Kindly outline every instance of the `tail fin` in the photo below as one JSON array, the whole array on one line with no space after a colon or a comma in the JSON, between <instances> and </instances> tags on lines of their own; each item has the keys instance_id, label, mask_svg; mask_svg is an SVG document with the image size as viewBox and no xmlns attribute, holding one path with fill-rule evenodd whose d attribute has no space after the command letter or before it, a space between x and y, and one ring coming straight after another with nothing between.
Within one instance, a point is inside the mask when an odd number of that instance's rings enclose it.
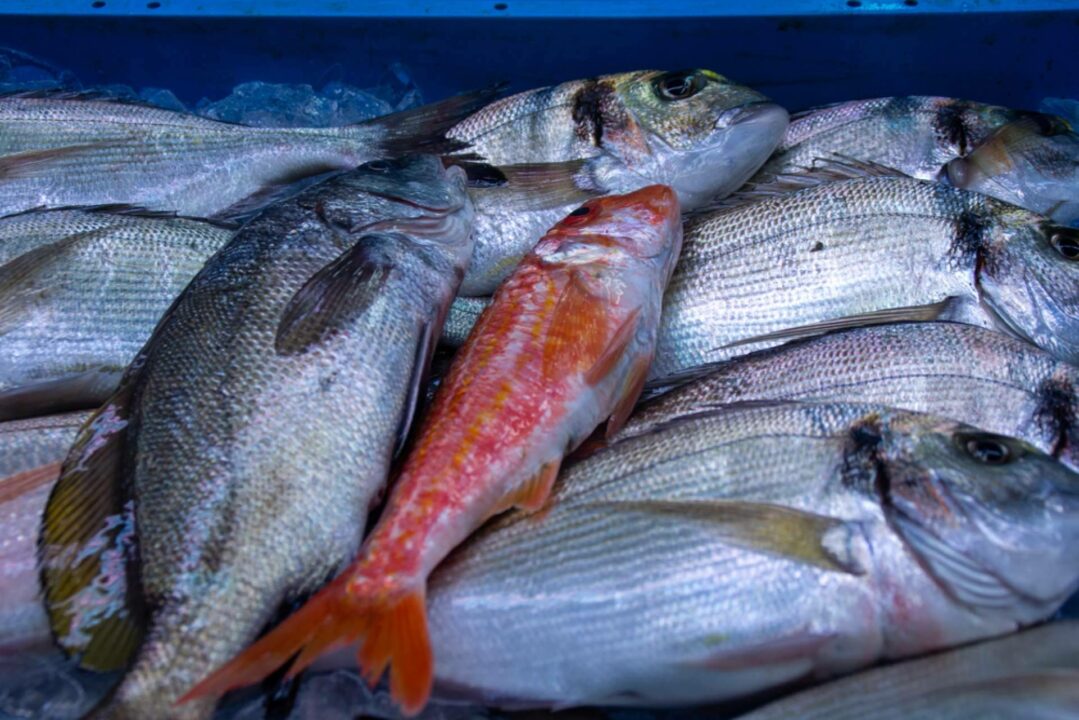
<instances>
[{"instance_id":1,"label":"tail fin","mask_svg":"<svg viewBox=\"0 0 1079 720\"><path fill-rule=\"evenodd\" d=\"M229 690L259 682L296 655L285 678L295 677L324 653L350 644L363 637L358 659L364 677L373 685L389 665L392 696L405 714L411 716L422 710L429 697L433 681L433 659L427 629L423 590L394 595L374 601L356 597L348 590L350 577L347 573L329 585L280 625L235 658L199 683L177 702L182 703L204 696L220 696Z\"/></svg>"},{"instance_id":2,"label":"tail fin","mask_svg":"<svg viewBox=\"0 0 1079 720\"><path fill-rule=\"evenodd\" d=\"M385 132L378 141L379 147L378 157L394 157L414 153L449 153L467 147L467 143L446 138L445 134L460 122L495 99L505 87L504 83L483 89L460 94L438 102L376 118L363 123L363 127L379 127Z\"/></svg>"}]
</instances>

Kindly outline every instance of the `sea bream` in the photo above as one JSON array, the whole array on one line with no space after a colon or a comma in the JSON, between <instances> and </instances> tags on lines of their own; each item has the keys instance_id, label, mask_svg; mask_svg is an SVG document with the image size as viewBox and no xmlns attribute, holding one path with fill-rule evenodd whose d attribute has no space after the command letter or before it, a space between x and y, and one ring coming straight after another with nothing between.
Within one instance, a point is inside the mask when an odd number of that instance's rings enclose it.
<instances>
[{"instance_id":1,"label":"sea bream","mask_svg":"<svg viewBox=\"0 0 1079 720\"><path fill-rule=\"evenodd\" d=\"M513 513L491 523L446 560L432 575L428 589L429 627L437 678L435 694L507 708L593 706L673 707L743 697L797 680L816 679L1005 633L1050 617L1079 585L1079 475L1026 444L932 416L843 404L785 403L744 406L704 413L629 439L568 467L540 516Z\"/></svg>"},{"instance_id":2,"label":"sea bream","mask_svg":"<svg viewBox=\"0 0 1079 720\"><path fill-rule=\"evenodd\" d=\"M250 643L283 603L315 590L356 556L370 507L384 487L395 447L403 442L443 318L469 260L472 211L463 172L430 155L374 161L271 207L245 226L196 276L167 313L109 401L86 424L75 443L47 507L41 538L42 570L51 625L60 645L89 668L127 669L118 687L96 712L97 718L207 718L214 711L212 699L178 706L175 701L199 679Z\"/></svg>"},{"instance_id":3,"label":"sea bream","mask_svg":"<svg viewBox=\"0 0 1079 720\"><path fill-rule=\"evenodd\" d=\"M909 178L878 166L832 163L810 174L785 176L776 183L730 199L728 207L695 217L686 224L684 251L666 295L652 377L661 378L779 344L787 339L846 327L906 320L950 319L1009 332L1071 363L1079 358L1079 233L1028 211L977 193Z\"/></svg>"},{"instance_id":4,"label":"sea bream","mask_svg":"<svg viewBox=\"0 0 1079 720\"><path fill-rule=\"evenodd\" d=\"M670 379L683 384L641 405L617 437L643 434L676 418L739 402L773 400L824 400L881 404L947 417L997 433L1022 439L1079 470L1079 369L1026 342L994 331L960 323L922 322L855 328L797 341L691 371L684 376Z\"/></svg>"},{"instance_id":5,"label":"sea bream","mask_svg":"<svg viewBox=\"0 0 1079 720\"><path fill-rule=\"evenodd\" d=\"M468 145L465 151L498 168L473 171L472 196L477 208L476 251L462 287L463 296L489 296L549 227L592 196L627 192L654 183L668 184L675 190L684 211L732 193L764 163L783 135L788 119L786 111L757 92L710 71L697 69L668 72L649 70L608 75L530 90L491 103L447 131L447 136Z\"/></svg>"},{"instance_id":6,"label":"sea bream","mask_svg":"<svg viewBox=\"0 0 1079 720\"><path fill-rule=\"evenodd\" d=\"M236 125L146 105L89 96L51 93L29 93L0 97L0 216L41 206L67 206L124 203L200 217L247 213L296 180L331 171L347 170L373 159L417 152L444 152L460 148L462 143L445 138L445 131L499 94L497 88L454 96L444 101L342 127L316 128L267 128Z\"/></svg>"},{"instance_id":7,"label":"sea bream","mask_svg":"<svg viewBox=\"0 0 1079 720\"><path fill-rule=\"evenodd\" d=\"M294 675L328 650L363 639L358 659L368 680L377 680L389 666L391 694L406 714L416 714L427 702L435 669L428 639L425 604L427 577L446 555L489 518L514 506L535 512L545 505L562 460L606 418L611 432L624 423L644 383L654 346L663 290L676 261L681 241L681 216L676 194L667 186L650 186L628 194L591 200L551 228L496 294L440 386L378 522L354 563L295 614L191 691L187 697L215 696L233 687L260 680L300 652L288 673Z\"/></svg>"},{"instance_id":8,"label":"sea bream","mask_svg":"<svg viewBox=\"0 0 1079 720\"><path fill-rule=\"evenodd\" d=\"M752 180L765 183L779 174L795 172L813 165L820 159L846 158L879 163L920 179L949 182L1011 202L1065 224L1079 218L1079 137L1064 120L1052 115L945 97L909 96L847 101L796 113L775 153Z\"/></svg>"},{"instance_id":9,"label":"sea bream","mask_svg":"<svg viewBox=\"0 0 1079 720\"><path fill-rule=\"evenodd\" d=\"M210 257L232 237L236 227L129 207L110 206L25 212L0 219L0 420L97 407L113 393L125 368L151 334L161 316Z\"/></svg>"}]
</instances>

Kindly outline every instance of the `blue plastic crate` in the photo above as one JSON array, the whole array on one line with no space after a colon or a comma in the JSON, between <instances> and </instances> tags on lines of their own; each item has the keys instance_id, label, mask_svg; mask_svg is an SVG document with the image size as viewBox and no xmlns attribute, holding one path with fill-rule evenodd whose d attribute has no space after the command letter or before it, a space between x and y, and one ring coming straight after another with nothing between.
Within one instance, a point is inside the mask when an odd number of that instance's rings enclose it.
<instances>
[{"instance_id":1,"label":"blue plastic crate","mask_svg":"<svg viewBox=\"0 0 1079 720\"><path fill-rule=\"evenodd\" d=\"M1021 107L1035 107L1044 96L1079 97L1075 67L1079 54L1079 3L1075 0L782 0L771 2L680 0L576 0L458 0L440 3L415 0L0 0L0 45L18 48L72 70L87 84L112 83L172 88L185 102L226 95L237 83L252 80L316 84L335 77L363 87L374 82L388 62L404 61L429 99L507 79L515 90L624 69L706 66L761 90L792 109L850 98L914 93L958 96Z\"/></svg>"}]
</instances>

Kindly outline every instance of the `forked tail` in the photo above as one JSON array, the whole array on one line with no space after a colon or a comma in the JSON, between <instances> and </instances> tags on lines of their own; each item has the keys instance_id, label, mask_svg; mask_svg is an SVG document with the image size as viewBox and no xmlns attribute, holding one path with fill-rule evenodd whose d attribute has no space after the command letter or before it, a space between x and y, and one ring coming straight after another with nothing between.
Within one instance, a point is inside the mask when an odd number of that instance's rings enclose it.
<instances>
[{"instance_id":1,"label":"forked tail","mask_svg":"<svg viewBox=\"0 0 1079 720\"><path fill-rule=\"evenodd\" d=\"M218 697L229 690L259 682L296 655L285 677L293 678L325 653L363 639L358 655L358 662L364 677L373 686L389 665L391 694L406 715L414 715L423 709L429 697L433 681L433 658L427 631L424 593L422 589L373 599L358 597L349 591L349 575L345 574L331 583L280 625L194 687L180 699L179 703L205 696Z\"/></svg>"}]
</instances>

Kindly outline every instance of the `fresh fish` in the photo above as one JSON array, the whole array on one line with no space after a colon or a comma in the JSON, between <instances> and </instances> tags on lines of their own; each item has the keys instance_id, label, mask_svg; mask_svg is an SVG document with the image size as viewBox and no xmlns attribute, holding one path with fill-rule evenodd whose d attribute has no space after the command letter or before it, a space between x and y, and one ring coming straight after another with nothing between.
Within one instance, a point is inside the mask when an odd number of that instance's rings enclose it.
<instances>
[{"instance_id":1,"label":"fresh fish","mask_svg":"<svg viewBox=\"0 0 1079 720\"><path fill-rule=\"evenodd\" d=\"M1022 439L1079 470L1079 369L1023 341L974 326L955 323L906 323L852 329L799 341L693 371L684 380L692 381L642 405L616 438L643 434L676 418L737 402L764 400L826 400L880 404L952 418L989 431Z\"/></svg>"},{"instance_id":2,"label":"fresh fish","mask_svg":"<svg viewBox=\"0 0 1079 720\"><path fill-rule=\"evenodd\" d=\"M442 331L441 342L445 345L456 348L463 345L482 313L490 303L490 297L466 297L458 296L452 304Z\"/></svg>"},{"instance_id":3,"label":"fresh fish","mask_svg":"<svg viewBox=\"0 0 1079 720\"><path fill-rule=\"evenodd\" d=\"M23 650L28 646L41 646L49 643L48 623L41 597L35 547L43 509L49 493L60 471L60 464L89 412L63 415L12 422L0 423L0 651Z\"/></svg>"},{"instance_id":4,"label":"fresh fish","mask_svg":"<svg viewBox=\"0 0 1079 720\"><path fill-rule=\"evenodd\" d=\"M1056 116L949 98L916 96L880 98L839 103L795 114L774 155L754 178L754 182L766 182L781 174L795 172L837 155L889 166L919 179L953 181L958 187L968 187L1053 218L1056 222L1069 223L1079 217L1079 202L1074 199L1079 191L1079 138L1066 123ZM962 158L976 159L974 167Z\"/></svg>"},{"instance_id":5,"label":"fresh fish","mask_svg":"<svg viewBox=\"0 0 1079 720\"><path fill-rule=\"evenodd\" d=\"M932 416L846 405L796 403L744 406L688 418L616 445L566 469L542 515L509 514L483 529L433 573L428 592L429 626L440 691L504 707L564 707L580 705L674 706L732 699L800 679L819 678L1012 631L1050 616L1079 584L1079 476L1026 444Z\"/></svg>"},{"instance_id":6,"label":"fresh fish","mask_svg":"<svg viewBox=\"0 0 1079 720\"><path fill-rule=\"evenodd\" d=\"M129 208L34 210L0 219L0 420L99 406L113 393L124 369L151 334L158 320L207 260L233 235L234 227Z\"/></svg>"},{"instance_id":7,"label":"fresh fish","mask_svg":"<svg viewBox=\"0 0 1079 720\"><path fill-rule=\"evenodd\" d=\"M852 326L903 320L953 319L986 327L1004 328L1069 362L1079 360L1079 231L1055 225L1035 214L976 193L908 178L878 167L834 163L812 174L790 177L734 201L731 207L690 220L685 229L685 248L665 298L653 378L660 378L767 347L795 336Z\"/></svg>"},{"instance_id":8,"label":"fresh fish","mask_svg":"<svg viewBox=\"0 0 1079 720\"><path fill-rule=\"evenodd\" d=\"M536 512L545 504L562 459L608 417L612 431L624 422L643 385L652 352L663 288L677 259L681 238L680 211L675 193L667 186L650 186L632 193L589 201L550 230L500 289L444 379L379 521L354 564L281 625L194 689L189 697L212 695L262 678L300 652L288 673L294 675L328 650L364 637L359 657L365 676L375 681L389 665L391 694L406 714L416 714L426 703L431 687L433 667L425 617L426 577L454 547L492 516L515 506Z\"/></svg>"},{"instance_id":9,"label":"fresh fish","mask_svg":"<svg viewBox=\"0 0 1079 720\"><path fill-rule=\"evenodd\" d=\"M442 152L461 147L461 143L445 139L444 132L497 95L497 88L457 96L434 104L343 127L321 128L256 128L220 122L188 114L125 102L55 94L24 94L0 98L0 216L36 207L127 203L200 217L246 212L297 180L329 171L349 169L369 160L412 152Z\"/></svg>"},{"instance_id":10,"label":"fresh fish","mask_svg":"<svg viewBox=\"0 0 1079 720\"><path fill-rule=\"evenodd\" d=\"M953 185L993 196L1035 211L1062 223L1074 224L1079 217L1079 136L1064 122L1052 116L1033 115L1002 127L966 156L949 161L945 170L945 179Z\"/></svg>"},{"instance_id":11,"label":"fresh fish","mask_svg":"<svg viewBox=\"0 0 1079 720\"><path fill-rule=\"evenodd\" d=\"M739 718L743 720L860 720L869 716L879 720L967 720L973 718L1000 720L1047 720L1079 717L1079 621L1048 624L1013 636L870 671L787 697Z\"/></svg>"},{"instance_id":12,"label":"fresh fish","mask_svg":"<svg viewBox=\"0 0 1079 720\"><path fill-rule=\"evenodd\" d=\"M130 667L122 682L96 718L202 718L212 713L212 700L176 706L175 701L199 679L252 641L282 603L317 588L357 554L368 509L385 483L395 444L404 437L438 331L471 253L471 208L461 170L444 168L436 156L414 156L400 160L371 162L270 208L240 231L197 275L164 318L111 399L81 431L48 504L41 540L44 581L52 626L60 644L90 668ZM141 592L124 587L125 574L137 578Z\"/></svg>"},{"instance_id":13,"label":"fresh fish","mask_svg":"<svg viewBox=\"0 0 1079 720\"><path fill-rule=\"evenodd\" d=\"M759 93L706 69L669 72L639 71L574 81L521 93L497 101L468 117L446 134L469 145L467 151L500 168L473 183L472 195L477 208L476 251L461 289L464 296L490 295L550 226L592 196L626 192L655 183L665 183L675 189L686 211L733 192L762 165L780 140L789 120L786 111Z\"/></svg>"}]
</instances>

